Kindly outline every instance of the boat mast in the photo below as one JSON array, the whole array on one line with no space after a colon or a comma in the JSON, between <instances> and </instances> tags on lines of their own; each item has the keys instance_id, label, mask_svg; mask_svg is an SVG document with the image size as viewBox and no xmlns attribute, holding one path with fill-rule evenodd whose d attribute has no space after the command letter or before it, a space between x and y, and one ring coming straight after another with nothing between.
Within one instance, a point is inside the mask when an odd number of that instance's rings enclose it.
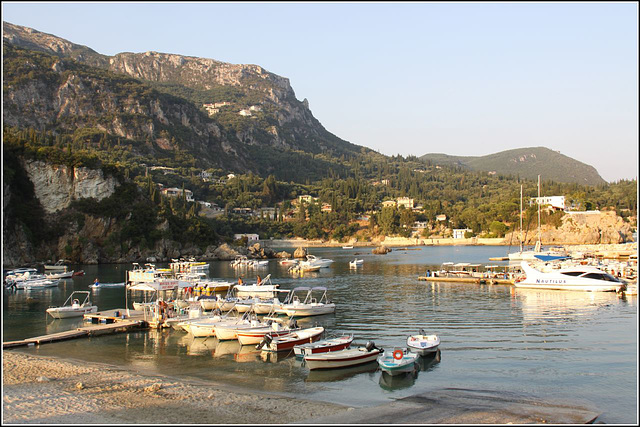
<instances>
[{"instance_id":1,"label":"boat mast","mask_svg":"<svg viewBox=\"0 0 640 427\"><path fill-rule=\"evenodd\" d=\"M522 254L523 248L523 238L522 234L523 230L523 186L521 183L520 200L520 251Z\"/></svg>"},{"instance_id":2,"label":"boat mast","mask_svg":"<svg viewBox=\"0 0 640 427\"><path fill-rule=\"evenodd\" d=\"M541 212L540 208L541 204L540 193L540 175L538 175L538 201L537 199L538 205L538 240L536 246L536 250L539 251L541 250Z\"/></svg>"}]
</instances>

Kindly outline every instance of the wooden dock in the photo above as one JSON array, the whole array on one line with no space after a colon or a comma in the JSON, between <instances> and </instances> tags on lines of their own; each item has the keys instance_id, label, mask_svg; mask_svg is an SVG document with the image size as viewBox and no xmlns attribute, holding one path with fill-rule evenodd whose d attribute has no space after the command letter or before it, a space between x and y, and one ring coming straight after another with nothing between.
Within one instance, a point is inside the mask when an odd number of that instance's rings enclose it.
<instances>
[{"instance_id":1,"label":"wooden dock","mask_svg":"<svg viewBox=\"0 0 640 427\"><path fill-rule=\"evenodd\" d=\"M83 337L97 336L112 333L125 332L134 329L147 327L148 325L141 312L130 311L131 316L126 316L126 310L109 310L111 311L87 314L83 317L93 322L89 325L66 331L15 341L3 342L3 349L13 348L23 346L37 345ZM125 313L124 317L115 317L115 311Z\"/></svg>"},{"instance_id":2,"label":"wooden dock","mask_svg":"<svg viewBox=\"0 0 640 427\"><path fill-rule=\"evenodd\" d=\"M443 276L435 277L431 276L427 277L425 276L421 276L417 279L421 281L442 282L455 282L464 283L487 284L497 284L514 285L514 279L483 278L469 277L441 277Z\"/></svg>"}]
</instances>

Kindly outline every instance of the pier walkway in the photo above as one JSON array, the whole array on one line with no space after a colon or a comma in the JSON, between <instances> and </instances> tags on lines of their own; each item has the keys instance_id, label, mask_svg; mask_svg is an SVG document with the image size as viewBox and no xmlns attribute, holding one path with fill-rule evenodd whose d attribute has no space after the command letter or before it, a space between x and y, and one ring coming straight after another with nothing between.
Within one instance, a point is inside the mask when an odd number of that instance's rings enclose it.
<instances>
[{"instance_id":1,"label":"pier walkway","mask_svg":"<svg viewBox=\"0 0 640 427\"><path fill-rule=\"evenodd\" d=\"M126 313L125 309L119 310L112 310L84 315L85 320L90 320L92 324L74 329L21 340L13 341L3 342L3 349L56 342L83 337L97 336L110 333L126 332L133 329L144 328L148 326L141 312L130 310L129 315L115 316L116 313Z\"/></svg>"}]
</instances>

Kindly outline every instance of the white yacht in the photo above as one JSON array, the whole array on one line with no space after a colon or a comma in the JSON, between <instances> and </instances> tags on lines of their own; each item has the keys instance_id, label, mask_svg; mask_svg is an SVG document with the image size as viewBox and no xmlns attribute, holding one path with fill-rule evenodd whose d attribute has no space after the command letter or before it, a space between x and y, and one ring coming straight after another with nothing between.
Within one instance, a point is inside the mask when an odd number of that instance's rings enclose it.
<instances>
[{"instance_id":1,"label":"white yacht","mask_svg":"<svg viewBox=\"0 0 640 427\"><path fill-rule=\"evenodd\" d=\"M547 272L542 272L530 266L528 262L522 260L521 265L522 269L526 276L523 280L515 282L515 288L522 288L543 289L556 290L564 290L612 292L617 292L626 285L619 279L595 267L584 265L577 265Z\"/></svg>"}]
</instances>

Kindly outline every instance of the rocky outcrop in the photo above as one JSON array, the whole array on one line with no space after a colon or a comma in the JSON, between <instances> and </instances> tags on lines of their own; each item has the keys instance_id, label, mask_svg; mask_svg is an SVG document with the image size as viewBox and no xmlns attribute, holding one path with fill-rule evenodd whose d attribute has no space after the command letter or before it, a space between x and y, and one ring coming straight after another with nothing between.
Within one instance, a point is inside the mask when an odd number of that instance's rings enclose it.
<instances>
[{"instance_id":1,"label":"rocky outcrop","mask_svg":"<svg viewBox=\"0 0 640 427\"><path fill-rule=\"evenodd\" d=\"M626 222L613 211L596 211L592 212L579 212L567 213L563 216L561 226L557 228L546 224L541 227L541 239L543 244L564 244L569 245L618 244L633 241L633 231L630 223ZM537 230L530 230L526 234L524 243L528 245L534 244L538 238ZM505 235L505 243L518 242L520 231Z\"/></svg>"},{"instance_id":2,"label":"rocky outcrop","mask_svg":"<svg viewBox=\"0 0 640 427\"><path fill-rule=\"evenodd\" d=\"M391 250L391 249L383 245L380 246L375 248L372 251L373 254L386 254L392 251Z\"/></svg>"},{"instance_id":3,"label":"rocky outcrop","mask_svg":"<svg viewBox=\"0 0 640 427\"><path fill-rule=\"evenodd\" d=\"M298 247L294 252L293 257L296 258L306 258L307 254L307 249L302 247Z\"/></svg>"},{"instance_id":4,"label":"rocky outcrop","mask_svg":"<svg viewBox=\"0 0 640 427\"><path fill-rule=\"evenodd\" d=\"M39 161L24 161L23 166L34 186L36 196L47 213L52 213L68 207L73 200L88 198L94 198L98 201L110 196L115 192L118 182L115 178L103 174L101 170L90 169L82 167L78 168L49 164Z\"/></svg>"}]
</instances>

